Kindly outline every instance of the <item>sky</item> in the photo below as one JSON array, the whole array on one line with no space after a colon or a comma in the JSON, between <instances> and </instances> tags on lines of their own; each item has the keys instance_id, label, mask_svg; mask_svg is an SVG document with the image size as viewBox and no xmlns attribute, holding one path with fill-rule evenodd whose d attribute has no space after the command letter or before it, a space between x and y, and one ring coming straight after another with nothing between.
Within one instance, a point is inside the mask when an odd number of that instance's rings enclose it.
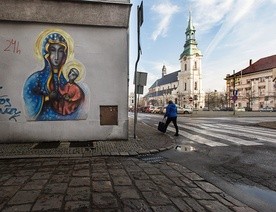
<instances>
[{"instance_id":1,"label":"sky","mask_svg":"<svg viewBox=\"0 0 276 212\"><path fill-rule=\"evenodd\" d=\"M276 0L143 0L144 21L140 29L140 40L142 51L137 70L143 72L147 72L147 86L144 87L144 95L148 93L148 89L156 80L161 78L161 71L164 64L167 69L167 74L173 72L180 70L180 63L179 58L184 49L184 45L186 40L185 33L188 23L189 15L189 10L191 13L192 21L196 31L195 36L199 50L203 53L202 64L202 77L203 91L208 92L216 90L221 92L225 91L225 78L227 74L233 74L233 71L237 72L249 66L250 58L254 64L258 59L276 54ZM141 4L141 0L132 0L129 34L130 54L129 66L130 76L129 91L134 93L134 87L133 83L135 68L135 63L137 59L137 6Z\"/></svg>"}]
</instances>

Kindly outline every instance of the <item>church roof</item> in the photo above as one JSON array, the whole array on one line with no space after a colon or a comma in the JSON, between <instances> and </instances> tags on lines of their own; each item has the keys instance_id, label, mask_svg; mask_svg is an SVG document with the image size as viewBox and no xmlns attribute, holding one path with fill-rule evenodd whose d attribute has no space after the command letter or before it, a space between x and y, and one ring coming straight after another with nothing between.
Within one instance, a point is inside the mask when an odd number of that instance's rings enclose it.
<instances>
[{"instance_id":1,"label":"church roof","mask_svg":"<svg viewBox=\"0 0 276 212\"><path fill-rule=\"evenodd\" d=\"M149 88L152 88L163 85L171 83L178 81L178 74L180 71L181 70L174 72L173 72L169 74L165 75L161 78L155 81L151 87Z\"/></svg>"}]
</instances>

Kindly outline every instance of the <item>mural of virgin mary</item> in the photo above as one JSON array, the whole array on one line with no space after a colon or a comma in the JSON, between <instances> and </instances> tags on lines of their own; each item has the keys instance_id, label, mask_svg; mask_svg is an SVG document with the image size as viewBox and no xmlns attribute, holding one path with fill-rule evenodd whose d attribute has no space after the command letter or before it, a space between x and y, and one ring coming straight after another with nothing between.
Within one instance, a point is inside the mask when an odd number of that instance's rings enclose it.
<instances>
[{"instance_id":1,"label":"mural of virgin mary","mask_svg":"<svg viewBox=\"0 0 276 212\"><path fill-rule=\"evenodd\" d=\"M67 85L68 81L64 75L64 71L63 70L67 63L72 61L74 56L73 53L73 41L69 34L62 30L58 29L49 29L44 31L39 35L35 45L36 55L44 61L44 68L30 75L26 81L23 88L23 97L25 104L26 115L28 120L44 121L65 120L85 119L87 116L85 109L81 104L68 114L60 113L61 104L64 102L63 97L60 92ZM85 100L85 94L87 89L82 90L83 94L78 101L84 104Z\"/></svg>"}]
</instances>

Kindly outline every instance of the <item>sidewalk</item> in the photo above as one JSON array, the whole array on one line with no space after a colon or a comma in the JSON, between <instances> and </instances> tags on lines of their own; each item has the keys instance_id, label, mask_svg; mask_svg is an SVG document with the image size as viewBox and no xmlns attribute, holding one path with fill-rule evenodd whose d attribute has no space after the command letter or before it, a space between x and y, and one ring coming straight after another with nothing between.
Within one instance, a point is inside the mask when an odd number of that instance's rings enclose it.
<instances>
[{"instance_id":1,"label":"sidewalk","mask_svg":"<svg viewBox=\"0 0 276 212\"><path fill-rule=\"evenodd\" d=\"M0 145L0 159L9 158L32 158L55 157L80 157L103 156L135 156L145 154L155 153L169 149L174 147L174 143L172 139L168 136L161 133L155 129L147 125L138 122L136 127L136 139L133 138L133 119L130 119L129 124L129 139L127 140L108 141L74 142L54 142L32 143L1 144Z\"/></svg>"},{"instance_id":2,"label":"sidewalk","mask_svg":"<svg viewBox=\"0 0 276 212\"><path fill-rule=\"evenodd\" d=\"M66 144L60 144L54 148L44 149L33 149L37 144L26 144L0 145L0 153L2 158L0 162L0 211L110 211L164 211L168 212L179 211L224 211L255 211L227 194L187 168L175 163L168 162L151 154L159 151L163 151L174 147L173 139L144 124L138 123L137 130L137 140L134 140L131 133L129 141L103 141L95 142L94 147L70 147ZM131 122L130 127L134 127Z\"/></svg>"}]
</instances>

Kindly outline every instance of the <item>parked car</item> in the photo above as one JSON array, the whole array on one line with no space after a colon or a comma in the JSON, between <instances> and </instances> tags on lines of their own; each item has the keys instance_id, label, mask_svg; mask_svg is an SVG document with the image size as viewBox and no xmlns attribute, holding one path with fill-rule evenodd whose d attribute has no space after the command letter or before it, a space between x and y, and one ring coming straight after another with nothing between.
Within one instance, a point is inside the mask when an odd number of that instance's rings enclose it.
<instances>
[{"instance_id":1,"label":"parked car","mask_svg":"<svg viewBox=\"0 0 276 212\"><path fill-rule=\"evenodd\" d=\"M151 105L152 106L147 107L146 111L144 112L148 113L152 113L152 111L153 111L155 107Z\"/></svg>"},{"instance_id":2,"label":"parked car","mask_svg":"<svg viewBox=\"0 0 276 212\"><path fill-rule=\"evenodd\" d=\"M235 109L236 111L243 112L245 111L245 108L243 107L239 107Z\"/></svg>"},{"instance_id":3,"label":"parked car","mask_svg":"<svg viewBox=\"0 0 276 212\"><path fill-rule=\"evenodd\" d=\"M155 106L153 110L152 109L152 113L162 113L162 109L164 109L160 106Z\"/></svg>"},{"instance_id":4,"label":"parked car","mask_svg":"<svg viewBox=\"0 0 276 212\"><path fill-rule=\"evenodd\" d=\"M182 114L191 114L193 111L193 109L189 107L186 107L184 108L178 105L176 105L177 109L177 113ZM166 105L163 110L163 113L166 113L166 106L168 105Z\"/></svg>"},{"instance_id":5,"label":"parked car","mask_svg":"<svg viewBox=\"0 0 276 212\"><path fill-rule=\"evenodd\" d=\"M260 108L260 110L258 111L263 112L273 112L273 108L271 107L263 107L265 108Z\"/></svg>"},{"instance_id":6,"label":"parked car","mask_svg":"<svg viewBox=\"0 0 276 212\"><path fill-rule=\"evenodd\" d=\"M203 110L204 111L209 111L209 108L208 107L204 107Z\"/></svg>"},{"instance_id":7,"label":"parked car","mask_svg":"<svg viewBox=\"0 0 276 212\"><path fill-rule=\"evenodd\" d=\"M211 110L216 111L220 111L220 108L219 107L215 107Z\"/></svg>"}]
</instances>

